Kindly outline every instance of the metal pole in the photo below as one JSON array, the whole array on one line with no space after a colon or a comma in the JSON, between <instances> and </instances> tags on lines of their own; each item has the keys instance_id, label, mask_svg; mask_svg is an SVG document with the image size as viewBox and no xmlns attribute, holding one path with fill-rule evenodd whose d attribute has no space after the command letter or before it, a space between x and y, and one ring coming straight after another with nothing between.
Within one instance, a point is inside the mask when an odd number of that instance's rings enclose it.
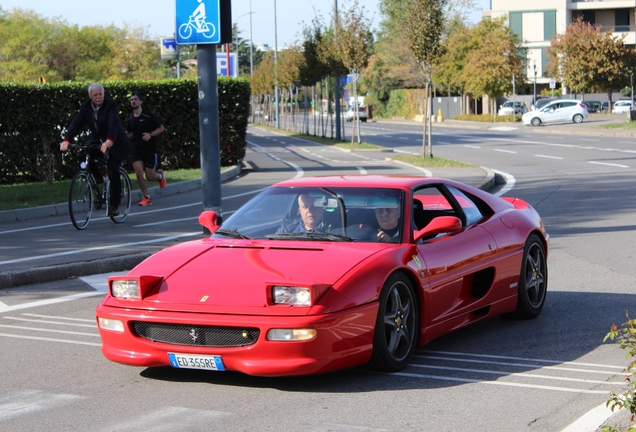
<instances>
[{"instance_id":1,"label":"metal pole","mask_svg":"<svg viewBox=\"0 0 636 432\"><path fill-rule=\"evenodd\" d=\"M536 90L536 78L537 74L536 69L536 62L533 62L534 80L534 90L533 101L533 105L537 106L536 105L537 100L536 99L537 95Z\"/></svg>"},{"instance_id":2,"label":"metal pole","mask_svg":"<svg viewBox=\"0 0 636 432\"><path fill-rule=\"evenodd\" d=\"M252 17L251 0L250 1L250 76L253 76L253 49L252 30Z\"/></svg>"},{"instance_id":3,"label":"metal pole","mask_svg":"<svg viewBox=\"0 0 636 432\"><path fill-rule=\"evenodd\" d=\"M277 50L278 52L277 43L277 19L276 4L276 0L274 0L274 4L275 38L275 51L274 53L275 71L275 120L276 128L279 129L280 128L279 109L279 90L277 78Z\"/></svg>"},{"instance_id":4,"label":"metal pole","mask_svg":"<svg viewBox=\"0 0 636 432\"><path fill-rule=\"evenodd\" d=\"M340 91L340 77L336 75L335 80L335 118L336 140L342 140L341 131L341 123ZM338 4L337 0L334 0L334 19L336 22L334 22L334 28L337 29L336 24L338 18ZM337 32L336 35L337 38Z\"/></svg>"},{"instance_id":5,"label":"metal pole","mask_svg":"<svg viewBox=\"0 0 636 432\"><path fill-rule=\"evenodd\" d=\"M634 75L632 72L631 77L631 104L632 104L631 108L633 111L634 107Z\"/></svg>"},{"instance_id":6,"label":"metal pole","mask_svg":"<svg viewBox=\"0 0 636 432\"><path fill-rule=\"evenodd\" d=\"M516 82L514 74L512 78L513 90L513 122L516 122Z\"/></svg>"},{"instance_id":7,"label":"metal pole","mask_svg":"<svg viewBox=\"0 0 636 432\"><path fill-rule=\"evenodd\" d=\"M218 223L222 223L220 160L220 145L219 112L217 90L216 45L212 44L197 45L198 76L200 149L201 167L201 181L204 210L212 210L217 213Z\"/></svg>"}]
</instances>

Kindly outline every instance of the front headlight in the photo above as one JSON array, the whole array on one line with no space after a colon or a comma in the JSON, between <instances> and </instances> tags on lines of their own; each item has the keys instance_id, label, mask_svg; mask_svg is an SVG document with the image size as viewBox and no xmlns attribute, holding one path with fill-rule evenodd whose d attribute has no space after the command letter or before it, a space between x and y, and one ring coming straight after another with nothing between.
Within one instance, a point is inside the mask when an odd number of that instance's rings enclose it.
<instances>
[{"instance_id":1,"label":"front headlight","mask_svg":"<svg viewBox=\"0 0 636 432\"><path fill-rule=\"evenodd\" d=\"M304 287L274 286L272 289L272 298L274 304L281 304L297 306L311 306L311 292L310 288Z\"/></svg>"},{"instance_id":2,"label":"front headlight","mask_svg":"<svg viewBox=\"0 0 636 432\"><path fill-rule=\"evenodd\" d=\"M124 326L122 321L98 317L98 323L100 328L120 333L124 333Z\"/></svg>"},{"instance_id":3,"label":"front headlight","mask_svg":"<svg viewBox=\"0 0 636 432\"><path fill-rule=\"evenodd\" d=\"M144 275L140 276L112 276L108 278L109 287L111 296L115 298L122 299L140 300L159 287L163 280L163 276L151 275Z\"/></svg>"},{"instance_id":4,"label":"front headlight","mask_svg":"<svg viewBox=\"0 0 636 432\"><path fill-rule=\"evenodd\" d=\"M116 298L128 298L141 299L140 285L138 280L120 280L116 279L111 281L111 295Z\"/></svg>"},{"instance_id":5,"label":"front headlight","mask_svg":"<svg viewBox=\"0 0 636 432\"><path fill-rule=\"evenodd\" d=\"M313 339L316 337L317 331L314 329L270 329L267 334L267 340L274 341L304 341Z\"/></svg>"}]
</instances>

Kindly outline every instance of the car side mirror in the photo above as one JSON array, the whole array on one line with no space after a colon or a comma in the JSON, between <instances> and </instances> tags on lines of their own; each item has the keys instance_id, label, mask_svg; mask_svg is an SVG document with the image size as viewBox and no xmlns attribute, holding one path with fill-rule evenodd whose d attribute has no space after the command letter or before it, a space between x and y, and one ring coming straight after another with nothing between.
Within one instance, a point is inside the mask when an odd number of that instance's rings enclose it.
<instances>
[{"instance_id":1,"label":"car side mirror","mask_svg":"<svg viewBox=\"0 0 636 432\"><path fill-rule=\"evenodd\" d=\"M459 218L452 216L440 216L435 218L421 230L413 230L413 237L415 242L416 242L423 238L437 235L443 233L453 233L458 231L462 228L462 224Z\"/></svg>"},{"instance_id":2,"label":"car side mirror","mask_svg":"<svg viewBox=\"0 0 636 432\"><path fill-rule=\"evenodd\" d=\"M199 224L208 230L212 234L221 227L217 223L217 216L216 212L212 211L203 211L199 216L198 220Z\"/></svg>"}]
</instances>

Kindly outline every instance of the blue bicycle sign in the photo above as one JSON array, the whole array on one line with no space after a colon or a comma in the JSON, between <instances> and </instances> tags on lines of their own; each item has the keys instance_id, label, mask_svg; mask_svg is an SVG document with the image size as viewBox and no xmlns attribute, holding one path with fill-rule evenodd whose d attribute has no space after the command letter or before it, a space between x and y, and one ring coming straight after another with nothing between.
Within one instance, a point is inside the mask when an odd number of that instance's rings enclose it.
<instances>
[{"instance_id":1,"label":"blue bicycle sign","mask_svg":"<svg viewBox=\"0 0 636 432\"><path fill-rule=\"evenodd\" d=\"M217 31L219 19L219 1L207 0L196 0L196 4L193 0L177 0L177 43L183 44L206 43L218 43L218 32Z\"/></svg>"}]
</instances>

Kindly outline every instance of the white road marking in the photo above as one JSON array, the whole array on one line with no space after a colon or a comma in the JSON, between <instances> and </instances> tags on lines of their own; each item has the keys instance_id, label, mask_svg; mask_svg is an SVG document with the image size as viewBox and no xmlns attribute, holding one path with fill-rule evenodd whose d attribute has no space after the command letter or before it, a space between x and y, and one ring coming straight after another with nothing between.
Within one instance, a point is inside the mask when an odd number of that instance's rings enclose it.
<instances>
[{"instance_id":1,"label":"white road marking","mask_svg":"<svg viewBox=\"0 0 636 432\"><path fill-rule=\"evenodd\" d=\"M17 321L36 323L47 324L64 325L78 327L95 328L95 323L88 324L66 323L58 321L38 319L31 319L19 317L4 317L5 319Z\"/></svg>"},{"instance_id":2,"label":"white road marking","mask_svg":"<svg viewBox=\"0 0 636 432\"><path fill-rule=\"evenodd\" d=\"M549 360L532 358L522 357L481 354L476 354L460 352L444 351L430 351L427 353L459 356L462 358L468 357L507 360L512 360L527 361L557 365L564 364L579 365L593 367L608 367L618 369L622 371L626 368L622 366L610 366L603 364L579 362L566 362L554 360Z\"/></svg>"},{"instance_id":3,"label":"white road marking","mask_svg":"<svg viewBox=\"0 0 636 432\"><path fill-rule=\"evenodd\" d=\"M100 343L96 343L77 341L61 339L51 338L38 337L19 335L0 333L0 336L12 338L34 340L50 342L56 342L72 344L84 345L100 347L102 346L101 341Z\"/></svg>"},{"instance_id":4,"label":"white road marking","mask_svg":"<svg viewBox=\"0 0 636 432\"><path fill-rule=\"evenodd\" d=\"M516 154L517 152L515 151L499 149L494 149L494 151L507 153Z\"/></svg>"},{"instance_id":5,"label":"white road marking","mask_svg":"<svg viewBox=\"0 0 636 432\"><path fill-rule=\"evenodd\" d=\"M544 155L536 154L538 155L534 155L535 157L544 158L554 159L558 160L562 160L565 158L560 157Z\"/></svg>"},{"instance_id":6,"label":"white road marking","mask_svg":"<svg viewBox=\"0 0 636 432\"><path fill-rule=\"evenodd\" d=\"M588 163L592 164L609 166L625 168L629 168L629 166L625 165L608 163L593 161L588 161Z\"/></svg>"},{"instance_id":7,"label":"white road marking","mask_svg":"<svg viewBox=\"0 0 636 432\"><path fill-rule=\"evenodd\" d=\"M51 394L41 391L31 390L27 390L3 395L0 399L0 421L6 421L17 417L29 415L39 411L49 410L60 407L84 398L79 396L63 394Z\"/></svg>"},{"instance_id":8,"label":"white road marking","mask_svg":"<svg viewBox=\"0 0 636 432\"><path fill-rule=\"evenodd\" d=\"M181 407L176 407L164 406L151 411L146 410L143 415L136 415L135 417L127 419L120 419L119 424L110 424L102 430L113 432L137 431L144 430L151 430L156 432L180 430L195 430L218 429L213 426L214 420L233 415L231 413L219 411L194 409Z\"/></svg>"},{"instance_id":9,"label":"white road marking","mask_svg":"<svg viewBox=\"0 0 636 432\"><path fill-rule=\"evenodd\" d=\"M22 326L6 325L0 325L0 328L19 329L23 330L45 332L56 333L76 335L82 336L95 337L99 337L99 333L88 333L67 331L33 327ZM95 327L95 325L91 327Z\"/></svg>"},{"instance_id":10,"label":"white road marking","mask_svg":"<svg viewBox=\"0 0 636 432\"><path fill-rule=\"evenodd\" d=\"M562 432L594 432L614 413L604 402L591 410L561 431Z\"/></svg>"},{"instance_id":11,"label":"white road marking","mask_svg":"<svg viewBox=\"0 0 636 432\"><path fill-rule=\"evenodd\" d=\"M595 394L599 394L608 395L608 390L592 390L569 388L550 386L500 381L486 381L474 379L454 377L431 375L398 372L396 373L391 373L391 375L403 376L407 377L432 379L459 382L483 384L516 387L537 389L559 391L572 393Z\"/></svg>"},{"instance_id":12,"label":"white road marking","mask_svg":"<svg viewBox=\"0 0 636 432\"><path fill-rule=\"evenodd\" d=\"M0 308L0 313L9 312L24 309L48 305L81 299L105 294L102 292L88 292L86 293L81 293L55 298L44 300L42 300L26 303L11 306L5 305Z\"/></svg>"},{"instance_id":13,"label":"white road marking","mask_svg":"<svg viewBox=\"0 0 636 432\"><path fill-rule=\"evenodd\" d=\"M564 371L585 373L609 375L614 375L618 373L617 371L607 370L600 370L585 369L552 365L546 366L540 366L530 363L522 363L500 362L489 360L488 361L475 359L476 360L465 359L454 357L440 357L428 355L423 356L415 356L413 357L434 360L438 360L451 361L463 363L473 363L482 364L486 363L490 365L494 364L506 366L533 368L541 367L542 368Z\"/></svg>"},{"instance_id":14,"label":"white road marking","mask_svg":"<svg viewBox=\"0 0 636 432\"><path fill-rule=\"evenodd\" d=\"M586 383L592 384L625 386L625 382L623 379L620 381L611 381L595 380L563 377L525 373L523 372L508 372L492 370L487 370L463 368L449 367L429 365L411 364L408 366L420 368L444 370L494 375L505 376L514 376L540 379L558 381L564 381Z\"/></svg>"},{"instance_id":15,"label":"white road marking","mask_svg":"<svg viewBox=\"0 0 636 432\"><path fill-rule=\"evenodd\" d=\"M63 252L27 257L11 260L0 261L0 265L39 260L47 258L51 258L71 255L80 254L92 251L100 251L110 249L120 249L124 250L129 247L147 244L161 243L183 238L202 235L198 230L197 232L186 233L177 235L153 239L143 241L117 244L100 246L89 248L71 250Z\"/></svg>"},{"instance_id":16,"label":"white road marking","mask_svg":"<svg viewBox=\"0 0 636 432\"><path fill-rule=\"evenodd\" d=\"M481 147L480 146L470 145L464 145L464 147L479 149L481 149Z\"/></svg>"}]
</instances>

